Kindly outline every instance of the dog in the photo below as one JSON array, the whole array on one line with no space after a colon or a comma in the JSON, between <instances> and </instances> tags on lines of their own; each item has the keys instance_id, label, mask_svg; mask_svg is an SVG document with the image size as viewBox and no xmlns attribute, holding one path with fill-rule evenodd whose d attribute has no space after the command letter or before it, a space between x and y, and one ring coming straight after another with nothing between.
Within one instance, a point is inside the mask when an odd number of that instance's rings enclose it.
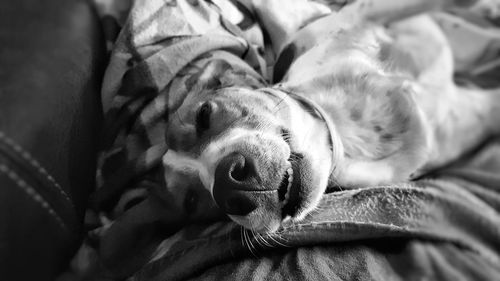
<instances>
[{"instance_id":1,"label":"dog","mask_svg":"<svg viewBox=\"0 0 500 281\"><path fill-rule=\"evenodd\" d=\"M204 81L203 73L228 66L219 61L210 62L200 74L199 81L206 82L206 91L188 96L177 112L181 118L169 118L167 145L169 149L163 158L167 186L174 188L179 181L199 182L210 194L218 208L243 227L261 233L275 233L284 223L300 221L316 207L327 187L357 188L373 185L380 185L409 180L453 161L491 135L500 132L500 90L487 90L462 87L454 83L452 51L442 31L429 15L420 13L442 9L455 5L475 5L478 1L425 0L421 1L404 0L398 2L359 0L346 6L337 13L326 14L323 10L316 10L314 21L297 20L293 15L293 7L278 0L243 1L253 9L270 35L275 53L281 53L279 60L290 61L289 65L274 72L277 83L270 87L256 89L243 87L216 88L212 77Z\"/></svg>"}]
</instances>

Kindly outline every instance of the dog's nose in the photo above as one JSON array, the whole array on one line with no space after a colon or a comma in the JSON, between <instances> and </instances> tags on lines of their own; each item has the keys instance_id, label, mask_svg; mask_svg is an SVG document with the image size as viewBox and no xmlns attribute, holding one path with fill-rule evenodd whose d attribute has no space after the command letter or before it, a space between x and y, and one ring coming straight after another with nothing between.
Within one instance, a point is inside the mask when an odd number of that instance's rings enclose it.
<instances>
[{"instance_id":1,"label":"dog's nose","mask_svg":"<svg viewBox=\"0 0 500 281\"><path fill-rule=\"evenodd\" d=\"M213 196L218 206L226 213L230 215L234 215L245 216L257 208L255 194L251 191L256 189L252 186L257 182L255 180L257 175L256 168L252 160L247 158L241 154L236 153L227 156L222 159L218 165L215 172L215 179L213 192Z\"/></svg>"}]
</instances>

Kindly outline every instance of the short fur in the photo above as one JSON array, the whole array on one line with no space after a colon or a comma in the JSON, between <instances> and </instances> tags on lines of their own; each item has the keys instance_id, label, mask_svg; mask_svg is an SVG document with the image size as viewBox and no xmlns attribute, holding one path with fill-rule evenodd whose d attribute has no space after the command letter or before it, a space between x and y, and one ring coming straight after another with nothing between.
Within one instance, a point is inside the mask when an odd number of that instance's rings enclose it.
<instances>
[{"instance_id":1,"label":"short fur","mask_svg":"<svg viewBox=\"0 0 500 281\"><path fill-rule=\"evenodd\" d=\"M167 186L173 186L172 179L178 181L181 175L187 181L199 179L221 209L242 226L260 232L275 232L285 220L299 221L315 208L328 185L338 185L349 188L383 184L407 180L448 163L474 147L491 134L498 133L500 118L500 91L464 88L454 84L452 51L440 29L428 14L411 17L420 12L444 8L450 5L472 5L478 1L431 0L427 1L398 1L399 6L379 1L359 0L336 13L325 16L322 9L310 11L315 16L324 16L301 28L305 21L286 14L287 10L274 8L291 6L291 10L298 9L308 1L285 5L279 0L248 1L270 34L274 49L292 59L291 66L275 76L282 78L274 87L259 89L235 86L217 90L218 81L203 81L203 73L215 68L229 67L222 62L213 61L200 74L199 85L205 85L203 94L191 95L178 110L179 118L169 118L168 131L173 132L167 142L171 150L164 158ZM221 185L220 172L228 160L230 165L222 174L249 167L252 171L233 190ZM200 125L197 117L202 106L209 108L208 123ZM246 213L234 205L242 202L256 207ZM312 113L308 105L318 105L327 117ZM309 102L305 104L285 93L302 96ZM235 195L238 200L220 195L221 189ZM291 188L283 194L283 181L290 181Z\"/></svg>"}]
</instances>

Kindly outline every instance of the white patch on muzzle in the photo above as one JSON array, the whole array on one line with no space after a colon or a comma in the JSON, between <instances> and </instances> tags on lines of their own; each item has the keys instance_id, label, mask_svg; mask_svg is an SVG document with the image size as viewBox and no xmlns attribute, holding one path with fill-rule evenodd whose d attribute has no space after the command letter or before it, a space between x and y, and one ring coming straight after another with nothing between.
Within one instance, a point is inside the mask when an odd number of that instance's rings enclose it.
<instances>
[{"instance_id":1,"label":"white patch on muzzle","mask_svg":"<svg viewBox=\"0 0 500 281\"><path fill-rule=\"evenodd\" d=\"M234 128L226 134L214 140L206 145L200 156L196 157L186 154L188 153L179 152L169 149L163 157L163 163L166 168L166 181L168 186L169 180L168 174L171 172L182 172L197 173L205 188L212 194L213 187L214 183L215 171L218 164L224 157L236 151L236 145L249 140L258 136L265 138L275 138L279 140L277 136L266 135L259 131L240 128Z\"/></svg>"}]
</instances>

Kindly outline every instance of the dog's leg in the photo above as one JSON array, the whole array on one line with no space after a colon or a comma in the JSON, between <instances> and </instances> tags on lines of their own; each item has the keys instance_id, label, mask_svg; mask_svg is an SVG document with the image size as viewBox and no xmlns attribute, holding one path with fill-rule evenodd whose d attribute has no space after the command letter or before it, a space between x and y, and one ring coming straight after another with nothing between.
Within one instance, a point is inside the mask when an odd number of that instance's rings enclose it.
<instances>
[{"instance_id":1,"label":"dog's leg","mask_svg":"<svg viewBox=\"0 0 500 281\"><path fill-rule=\"evenodd\" d=\"M344 30L348 30L367 22L386 24L422 13L432 11L442 10L457 6L463 7L480 5L484 2L489 2L497 0L401 0L397 1L385 0L355 0L348 4L338 11L334 11L314 21L299 29L298 17L291 13L286 14L286 10L279 9L279 5L288 6L281 0L267 1L257 1L263 3L261 7L256 10L263 25L273 38L277 38L273 42L275 53L277 57L273 80L276 82L281 80L290 66L291 62L326 38L330 38ZM287 24L287 21L295 21L295 24ZM307 23L303 19L300 23ZM318 13L315 17L321 17Z\"/></svg>"},{"instance_id":2,"label":"dog's leg","mask_svg":"<svg viewBox=\"0 0 500 281\"><path fill-rule=\"evenodd\" d=\"M330 9L326 6L312 1L304 0L255 0L251 1L251 4L260 22L263 26L270 37L272 42L273 51L278 54L292 35L303 26L317 18L321 17L330 13Z\"/></svg>"},{"instance_id":3,"label":"dog's leg","mask_svg":"<svg viewBox=\"0 0 500 281\"><path fill-rule=\"evenodd\" d=\"M401 109L405 102L399 102L386 112L392 112L383 118L378 118L377 126L384 129L382 133L401 140L402 145L395 153L383 154L387 157L372 157L368 159L357 156L349 151L348 146L356 143L355 138L343 143L349 155L344 169L337 175L337 181L348 186L358 186L387 183L407 179L410 174L418 174L437 167L456 159L466 151L474 148L490 135L500 131L500 90L486 91L479 89L469 89L456 86L453 81L453 61L451 51L446 39L437 25L428 16L419 16L391 25L390 29L395 38L386 45L382 46L386 59L399 69L410 66L415 79L406 81L409 87L406 95L404 87L396 91L399 94L391 96L393 102L408 95L414 96L414 103L420 114L407 114L411 108ZM408 125L407 135L398 133L396 126L406 119L414 121L412 126ZM350 132L362 133L362 129L357 131L355 126L350 126L350 131L344 129L343 136ZM378 142L375 138L358 146L368 147ZM390 143L380 140L378 148L389 147ZM391 118L398 116L396 120L388 122ZM387 95L376 95L380 99ZM370 107L366 106L364 112L368 111ZM376 120L373 114L371 122Z\"/></svg>"},{"instance_id":4,"label":"dog's leg","mask_svg":"<svg viewBox=\"0 0 500 281\"><path fill-rule=\"evenodd\" d=\"M333 12L325 5L313 1L301 0L244 0L244 2L254 10L259 20L270 36L275 54L279 54L290 41L297 37L307 41L308 37L312 37L312 43L304 43L310 45L314 44L316 36L307 36L302 35L296 36L296 32L309 23L328 14L327 19L323 20L310 30L300 33L327 34L323 32L327 29L330 34L342 29L348 24L352 26L362 22L371 21L382 23L388 23L429 11L442 10L457 6L462 7L475 6L500 6L495 0L401 0L397 1L389 0L355 0L348 4L337 12ZM336 5L340 1L333 1Z\"/></svg>"},{"instance_id":5,"label":"dog's leg","mask_svg":"<svg viewBox=\"0 0 500 281\"><path fill-rule=\"evenodd\" d=\"M417 70L416 77L419 88L416 94L416 101L426 117L430 133L430 149L425 169L427 170L438 167L455 159L468 150L472 149L491 134L500 132L500 90L489 90L467 88L458 86L453 82L454 63L452 56L452 51L446 37L436 23L428 16L419 16L391 25L391 32L397 35L392 46L406 52L412 59Z\"/></svg>"},{"instance_id":6,"label":"dog's leg","mask_svg":"<svg viewBox=\"0 0 500 281\"><path fill-rule=\"evenodd\" d=\"M420 173L437 168L458 158L465 153L477 147L480 143L493 135L500 135L500 89L489 90L469 88L462 87L454 85L450 90L446 103L439 106L441 110L439 113L440 118L433 121L433 144L429 156L429 160Z\"/></svg>"},{"instance_id":7,"label":"dog's leg","mask_svg":"<svg viewBox=\"0 0 500 281\"><path fill-rule=\"evenodd\" d=\"M494 0L402 0L398 1L386 0L359 0L350 5L346 6L341 13L352 14L352 17L360 17L367 21L373 21L381 23L388 23L413 16L422 13L440 10L446 10L455 7L469 7L473 8L477 6L498 6L499 4Z\"/></svg>"}]
</instances>

